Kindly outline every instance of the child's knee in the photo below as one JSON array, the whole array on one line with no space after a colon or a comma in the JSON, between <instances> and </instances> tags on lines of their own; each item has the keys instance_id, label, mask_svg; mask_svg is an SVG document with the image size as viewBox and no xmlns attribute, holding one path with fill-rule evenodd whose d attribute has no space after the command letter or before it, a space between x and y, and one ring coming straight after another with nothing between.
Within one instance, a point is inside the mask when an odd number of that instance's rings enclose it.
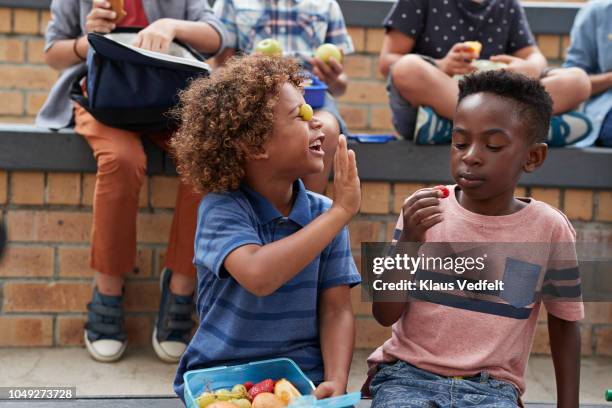
<instances>
[{"instance_id":1,"label":"child's knee","mask_svg":"<svg viewBox=\"0 0 612 408\"><path fill-rule=\"evenodd\" d=\"M408 54L400 58L391 68L391 73L393 84L399 89L403 91L408 91L417 89L423 86L428 80L430 76L429 73L433 66L418 55Z\"/></svg>"}]
</instances>

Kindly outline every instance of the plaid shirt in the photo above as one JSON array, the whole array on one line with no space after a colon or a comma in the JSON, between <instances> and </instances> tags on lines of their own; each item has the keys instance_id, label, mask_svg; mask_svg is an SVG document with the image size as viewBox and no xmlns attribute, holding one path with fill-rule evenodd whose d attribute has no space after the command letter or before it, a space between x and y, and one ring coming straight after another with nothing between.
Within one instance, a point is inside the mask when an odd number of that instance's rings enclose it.
<instances>
[{"instance_id":1,"label":"plaid shirt","mask_svg":"<svg viewBox=\"0 0 612 408\"><path fill-rule=\"evenodd\" d=\"M224 23L228 33L226 47L248 53L252 52L259 41L272 37L279 41L285 53L293 55L310 56L318 46L324 43L332 43L338 46L347 54L354 52L352 41L348 34L340 7L335 0L216 0L213 8L216 16Z\"/></svg>"}]
</instances>

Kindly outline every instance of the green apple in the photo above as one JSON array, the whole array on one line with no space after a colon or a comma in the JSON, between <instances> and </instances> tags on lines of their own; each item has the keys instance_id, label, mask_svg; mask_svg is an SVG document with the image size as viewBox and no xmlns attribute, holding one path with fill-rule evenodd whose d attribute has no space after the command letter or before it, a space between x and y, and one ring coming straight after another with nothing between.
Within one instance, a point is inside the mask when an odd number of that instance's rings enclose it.
<instances>
[{"instance_id":1,"label":"green apple","mask_svg":"<svg viewBox=\"0 0 612 408\"><path fill-rule=\"evenodd\" d=\"M255 52L271 56L282 56L283 50L280 44L277 40L270 38L265 39L256 44Z\"/></svg>"},{"instance_id":2,"label":"green apple","mask_svg":"<svg viewBox=\"0 0 612 408\"><path fill-rule=\"evenodd\" d=\"M341 51L336 45L329 43L325 43L318 47L315 53L315 57L319 58L326 63L329 63L329 58L334 58L337 62L342 63L343 56Z\"/></svg>"}]
</instances>

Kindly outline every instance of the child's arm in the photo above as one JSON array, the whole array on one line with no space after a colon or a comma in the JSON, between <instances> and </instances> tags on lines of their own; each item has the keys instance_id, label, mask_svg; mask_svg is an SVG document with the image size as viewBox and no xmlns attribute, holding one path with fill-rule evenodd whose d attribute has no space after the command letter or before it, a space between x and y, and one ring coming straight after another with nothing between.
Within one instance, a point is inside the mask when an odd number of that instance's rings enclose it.
<instances>
[{"instance_id":1,"label":"child's arm","mask_svg":"<svg viewBox=\"0 0 612 408\"><path fill-rule=\"evenodd\" d=\"M581 346L580 331L578 322L560 319L549 313L548 316L548 328L552 355L555 371L557 390L557 408L573 407L577 407L579 403L580 365L580 352Z\"/></svg>"},{"instance_id":2,"label":"child's arm","mask_svg":"<svg viewBox=\"0 0 612 408\"><path fill-rule=\"evenodd\" d=\"M163 52L167 52L171 43L175 38L188 44L198 51L209 53L216 53L221 45L221 35L209 24L202 21L189 21L165 18L155 21L139 32L137 38L134 43L135 46L154 51Z\"/></svg>"},{"instance_id":3,"label":"child's arm","mask_svg":"<svg viewBox=\"0 0 612 408\"><path fill-rule=\"evenodd\" d=\"M310 62L313 68L313 73L327 85L329 91L332 95L337 97L343 95L346 91L348 82L348 78L341 63L333 58L330 58L328 63L323 62L320 58L312 58Z\"/></svg>"},{"instance_id":4,"label":"child's arm","mask_svg":"<svg viewBox=\"0 0 612 408\"><path fill-rule=\"evenodd\" d=\"M350 296L350 287L345 285L328 288L321 293L319 318L320 324L320 339L324 365L324 382L317 387L313 394L319 399L345 394L348 380L348 376L354 347L355 325Z\"/></svg>"},{"instance_id":5,"label":"child's arm","mask_svg":"<svg viewBox=\"0 0 612 408\"><path fill-rule=\"evenodd\" d=\"M398 222L398 227L401 226L402 232L398 242L424 242L426 231L443 220L442 214L439 205L439 199L444 196L441 190L434 188L427 188L418 191L405 201L402 209L401 222ZM399 301L388 302L378 301L374 301L372 307L372 313L378 323L386 327L395 323L400 317L407 303ZM394 275L394 271L389 271L382 275L383 277ZM409 255L416 256L416 253Z\"/></svg>"},{"instance_id":6,"label":"child's arm","mask_svg":"<svg viewBox=\"0 0 612 408\"><path fill-rule=\"evenodd\" d=\"M263 246L250 244L239 247L228 255L224 262L225 269L248 291L258 296L268 296L294 277L319 255L358 211L360 204L361 193L354 152L347 150L347 143L345 138L341 135L334 160L334 191L335 199L330 210L318 217L299 231L287 237Z\"/></svg>"}]
</instances>

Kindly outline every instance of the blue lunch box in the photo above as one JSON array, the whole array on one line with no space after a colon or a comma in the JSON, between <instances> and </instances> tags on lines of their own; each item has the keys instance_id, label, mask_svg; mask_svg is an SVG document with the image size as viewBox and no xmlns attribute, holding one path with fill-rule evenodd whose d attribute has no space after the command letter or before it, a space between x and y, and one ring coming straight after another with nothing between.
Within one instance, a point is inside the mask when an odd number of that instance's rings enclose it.
<instances>
[{"instance_id":1,"label":"blue lunch box","mask_svg":"<svg viewBox=\"0 0 612 408\"><path fill-rule=\"evenodd\" d=\"M213 391L223 388L231 389L236 384L242 384L248 381L256 383L269 378L276 380L284 378L291 382L303 396L291 403L288 407L305 407L338 408L349 407L358 403L361 397L359 392L317 401L310 394L315 389L314 385L291 358L279 358L232 366L225 366L189 371L184 374L184 397L187 408L198 408L197 397L206 390Z\"/></svg>"},{"instance_id":2,"label":"blue lunch box","mask_svg":"<svg viewBox=\"0 0 612 408\"><path fill-rule=\"evenodd\" d=\"M304 95L305 101L315 109L321 108L325 102L326 92L328 88L326 84L313 74L309 74L310 79L312 80L312 84L304 88L305 92Z\"/></svg>"}]
</instances>

